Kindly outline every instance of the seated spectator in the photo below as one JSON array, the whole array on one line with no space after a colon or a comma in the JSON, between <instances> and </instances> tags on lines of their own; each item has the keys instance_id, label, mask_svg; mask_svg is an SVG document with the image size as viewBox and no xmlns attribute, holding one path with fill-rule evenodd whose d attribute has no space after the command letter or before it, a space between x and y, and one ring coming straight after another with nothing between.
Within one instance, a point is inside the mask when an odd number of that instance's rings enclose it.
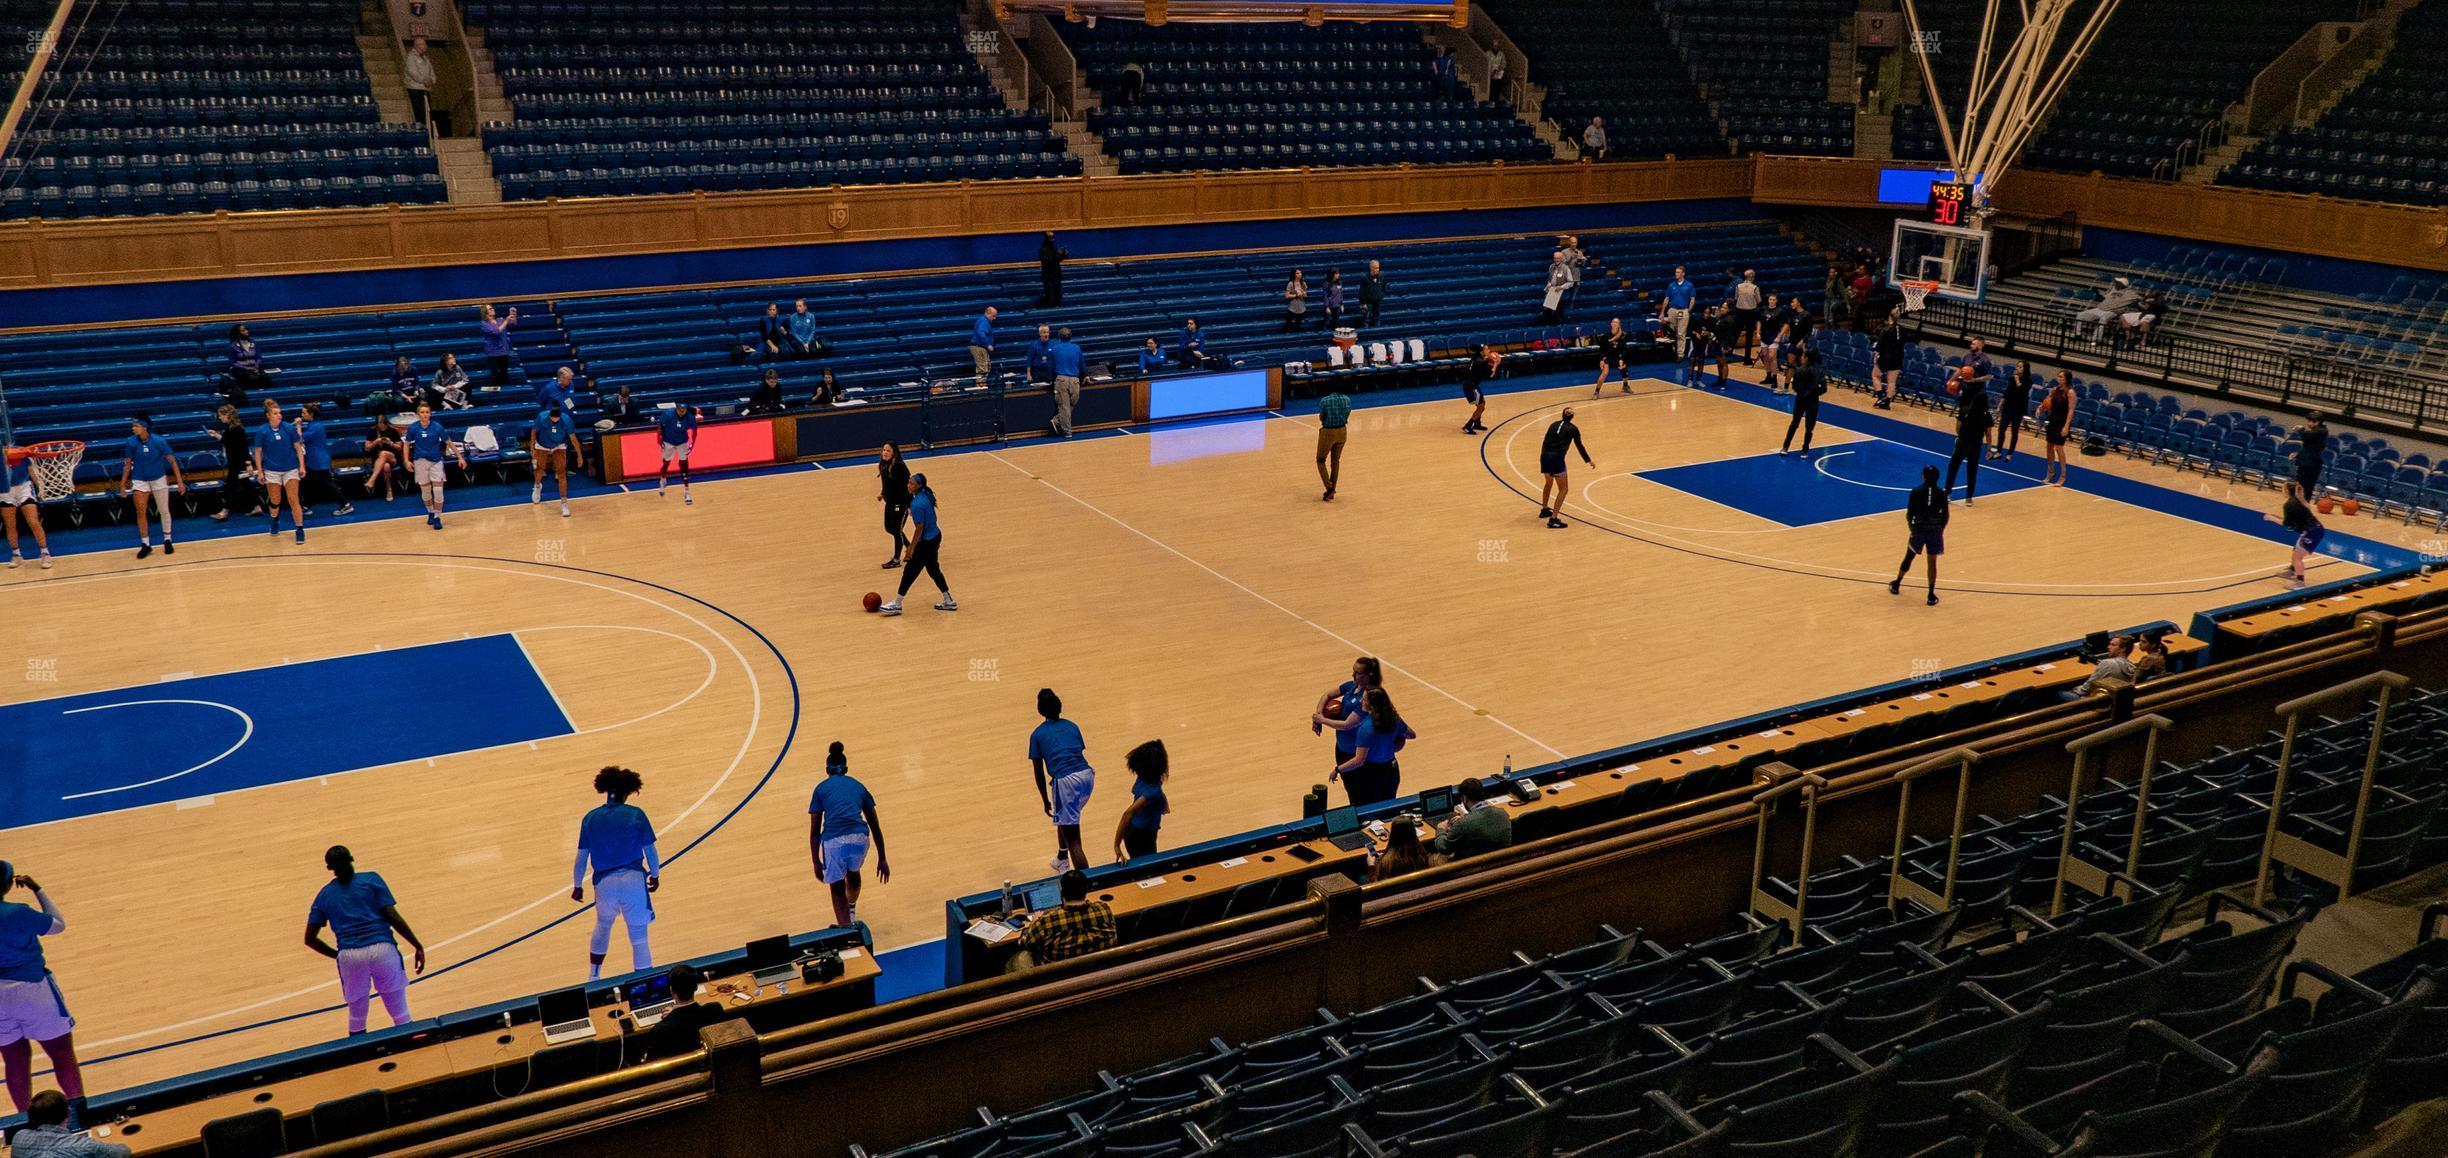
<instances>
[{"instance_id":1,"label":"seated spectator","mask_svg":"<svg viewBox=\"0 0 2448 1158\"><path fill-rule=\"evenodd\" d=\"M2132 634L2120 633L2112 636L2108 643L2107 656L2098 663L2090 677L2075 689L2060 698L2069 701L2089 696L2096 690L2106 690L2100 686L2107 680L2120 680L2129 684L2139 681L2139 669L2131 657L2136 641Z\"/></svg>"},{"instance_id":2,"label":"seated spectator","mask_svg":"<svg viewBox=\"0 0 2448 1158\"><path fill-rule=\"evenodd\" d=\"M786 320L786 328L793 355L799 358L820 357L825 351L824 342L817 336L815 316L809 311L804 298L794 302L794 311Z\"/></svg>"},{"instance_id":3,"label":"seated spectator","mask_svg":"<svg viewBox=\"0 0 2448 1158\"><path fill-rule=\"evenodd\" d=\"M67 1126L70 1106L60 1091L47 1089L33 1096L25 1111L25 1125L11 1139L11 1152L19 1158L128 1158L133 1153L128 1145L97 1140Z\"/></svg>"},{"instance_id":4,"label":"seated spectator","mask_svg":"<svg viewBox=\"0 0 2448 1158\"><path fill-rule=\"evenodd\" d=\"M841 401L841 391L834 370L827 368L822 371L810 403L817 407L831 407L839 405Z\"/></svg>"},{"instance_id":5,"label":"seated spectator","mask_svg":"<svg viewBox=\"0 0 2448 1158\"><path fill-rule=\"evenodd\" d=\"M615 396L602 404L603 420L618 425L642 421L644 410L631 395L627 386L623 384L617 387Z\"/></svg>"},{"instance_id":6,"label":"seated spectator","mask_svg":"<svg viewBox=\"0 0 2448 1158\"><path fill-rule=\"evenodd\" d=\"M395 489L395 474L409 463L401 434L387 415L377 415L369 435L362 443L368 459L368 469L362 485L369 499L380 486L385 501L393 500Z\"/></svg>"},{"instance_id":7,"label":"seated spectator","mask_svg":"<svg viewBox=\"0 0 2448 1158\"><path fill-rule=\"evenodd\" d=\"M758 342L766 356L780 356L792 349L792 341L787 322L780 315L778 303L769 303L759 323Z\"/></svg>"},{"instance_id":8,"label":"seated spectator","mask_svg":"<svg viewBox=\"0 0 2448 1158\"><path fill-rule=\"evenodd\" d=\"M1138 356L1138 366L1140 375L1151 375L1169 371L1175 367L1172 361L1163 351L1154 337L1146 339L1142 350Z\"/></svg>"},{"instance_id":9,"label":"seated spectator","mask_svg":"<svg viewBox=\"0 0 2448 1158\"><path fill-rule=\"evenodd\" d=\"M673 967L668 973L674 1005L655 1025L644 1031L636 1046L640 1063L689 1054L701 1048L700 1030L704 1027L728 1019L725 1009L718 1004L695 1001L695 995L703 978L694 966L682 964Z\"/></svg>"},{"instance_id":10,"label":"seated spectator","mask_svg":"<svg viewBox=\"0 0 2448 1158\"><path fill-rule=\"evenodd\" d=\"M1051 366L1053 340L1050 326L1042 324L1037 329L1037 335L1028 350L1025 375L1027 382L1043 384L1051 383L1053 376Z\"/></svg>"},{"instance_id":11,"label":"seated spectator","mask_svg":"<svg viewBox=\"0 0 2448 1158\"><path fill-rule=\"evenodd\" d=\"M404 355L396 358L387 403L412 409L426 400L424 383L414 369L410 358Z\"/></svg>"},{"instance_id":12,"label":"seated spectator","mask_svg":"<svg viewBox=\"0 0 2448 1158\"><path fill-rule=\"evenodd\" d=\"M1214 369L1223 367L1222 359L1208 351L1205 338L1196 317L1185 318L1178 358L1185 367L1197 369Z\"/></svg>"},{"instance_id":13,"label":"seated spectator","mask_svg":"<svg viewBox=\"0 0 2448 1158\"><path fill-rule=\"evenodd\" d=\"M1428 848L1419 837L1421 818L1415 814L1405 813L1392 820L1384 850L1374 853L1369 878L1371 883L1427 869L1433 864Z\"/></svg>"},{"instance_id":14,"label":"seated spectator","mask_svg":"<svg viewBox=\"0 0 2448 1158\"><path fill-rule=\"evenodd\" d=\"M245 324L233 325L229 333L223 402L243 410L247 403L247 391L269 390L271 383L260 353Z\"/></svg>"},{"instance_id":15,"label":"seated spectator","mask_svg":"<svg viewBox=\"0 0 2448 1158\"><path fill-rule=\"evenodd\" d=\"M1057 908L1032 915L1018 935L1013 971L1058 962L1115 946L1119 940L1114 914L1109 903L1089 900L1090 886L1086 872L1075 868L1064 873L1060 880L1062 904Z\"/></svg>"},{"instance_id":16,"label":"seated spectator","mask_svg":"<svg viewBox=\"0 0 2448 1158\"><path fill-rule=\"evenodd\" d=\"M770 414L782 412L785 408L778 371L769 367L764 370L761 380L747 401L745 414Z\"/></svg>"},{"instance_id":17,"label":"seated spectator","mask_svg":"<svg viewBox=\"0 0 2448 1158\"><path fill-rule=\"evenodd\" d=\"M2084 337L2083 328L2088 325L2091 331L2086 339L2092 341L2102 341L2106 335L2106 326L2134 308L2142 299L2142 295L2132 289L2129 279L2120 276L2114 279L2112 289L2093 307L2076 314L2076 337Z\"/></svg>"},{"instance_id":18,"label":"seated spectator","mask_svg":"<svg viewBox=\"0 0 2448 1158\"><path fill-rule=\"evenodd\" d=\"M433 379L431 401L440 409L460 410L473 408L473 402L470 393L470 380L458 363L455 354L445 353Z\"/></svg>"},{"instance_id":19,"label":"seated spectator","mask_svg":"<svg viewBox=\"0 0 2448 1158\"><path fill-rule=\"evenodd\" d=\"M2166 309L2166 299L2164 291L2154 288L2145 292L2138 304L2121 315L2120 320L2125 337L2130 344L2138 345L2147 343L2158 319Z\"/></svg>"},{"instance_id":20,"label":"seated spectator","mask_svg":"<svg viewBox=\"0 0 2448 1158\"><path fill-rule=\"evenodd\" d=\"M2131 658L2136 669L2135 679L2137 683L2165 675L2169 669L2169 655L2166 645L2164 631L2153 631L2138 639Z\"/></svg>"},{"instance_id":21,"label":"seated spectator","mask_svg":"<svg viewBox=\"0 0 2448 1158\"><path fill-rule=\"evenodd\" d=\"M1435 852L1449 861L1508 847L1512 840L1512 825L1500 792L1493 782L1474 777L1461 781L1456 790L1462 814L1440 824L1434 843Z\"/></svg>"}]
</instances>

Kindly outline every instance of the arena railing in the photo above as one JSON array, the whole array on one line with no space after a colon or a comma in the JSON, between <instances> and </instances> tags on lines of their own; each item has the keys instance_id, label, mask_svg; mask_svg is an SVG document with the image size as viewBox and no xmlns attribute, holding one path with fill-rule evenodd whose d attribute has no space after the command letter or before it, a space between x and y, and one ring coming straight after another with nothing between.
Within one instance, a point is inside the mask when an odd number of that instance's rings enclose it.
<instances>
[{"instance_id":1,"label":"arena railing","mask_svg":"<svg viewBox=\"0 0 2448 1158\"><path fill-rule=\"evenodd\" d=\"M1944 338L1960 343L1979 337L1995 352L2026 354L2060 363L2086 365L2139 382L2151 381L2245 399L2422 431L2448 424L2448 384L2406 373L2403 367L2372 366L2263 346L2246 346L2162 333L2145 344L2097 343L2077 337L2075 318L2066 314L2040 314L2004 303L1931 301L1926 309L1906 315L1906 328L1915 338Z\"/></svg>"}]
</instances>

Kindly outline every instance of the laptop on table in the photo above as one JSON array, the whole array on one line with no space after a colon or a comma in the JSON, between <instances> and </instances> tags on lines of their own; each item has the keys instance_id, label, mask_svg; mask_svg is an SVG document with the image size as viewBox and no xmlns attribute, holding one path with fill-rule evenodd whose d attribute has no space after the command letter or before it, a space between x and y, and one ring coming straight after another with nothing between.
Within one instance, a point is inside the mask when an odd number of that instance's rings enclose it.
<instances>
[{"instance_id":1,"label":"laptop on table","mask_svg":"<svg viewBox=\"0 0 2448 1158\"><path fill-rule=\"evenodd\" d=\"M539 995L536 1005L546 1042L551 1045L597 1037L597 1028L591 1016L588 992L583 986Z\"/></svg>"},{"instance_id":2,"label":"laptop on table","mask_svg":"<svg viewBox=\"0 0 2448 1158\"><path fill-rule=\"evenodd\" d=\"M676 1005L669 974L657 974L625 983L622 988L623 999L628 1008L632 1023L639 1029L651 1028L666 1016Z\"/></svg>"},{"instance_id":3,"label":"laptop on table","mask_svg":"<svg viewBox=\"0 0 2448 1158\"><path fill-rule=\"evenodd\" d=\"M1331 810L1324 814L1325 838L1339 849L1346 851L1357 851L1368 843L1366 833L1362 833L1356 807L1347 806Z\"/></svg>"},{"instance_id":4,"label":"laptop on table","mask_svg":"<svg viewBox=\"0 0 2448 1158\"><path fill-rule=\"evenodd\" d=\"M780 935L749 942L745 947L752 982L761 987L789 980L796 975L795 957L788 935Z\"/></svg>"}]
</instances>

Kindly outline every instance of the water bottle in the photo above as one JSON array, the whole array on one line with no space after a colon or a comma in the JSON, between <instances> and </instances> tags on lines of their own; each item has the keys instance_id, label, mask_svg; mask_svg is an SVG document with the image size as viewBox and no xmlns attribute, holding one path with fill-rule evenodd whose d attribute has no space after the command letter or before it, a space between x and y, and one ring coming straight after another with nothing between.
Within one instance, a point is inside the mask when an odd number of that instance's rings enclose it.
<instances>
[{"instance_id":1,"label":"water bottle","mask_svg":"<svg viewBox=\"0 0 2448 1158\"><path fill-rule=\"evenodd\" d=\"M1503 776L1509 779L1513 771L1509 753L1507 753L1504 758L1502 773Z\"/></svg>"},{"instance_id":2,"label":"water bottle","mask_svg":"<svg viewBox=\"0 0 2448 1158\"><path fill-rule=\"evenodd\" d=\"M1002 883L999 916L1008 917L1013 913L1013 887L1011 881L1006 880Z\"/></svg>"},{"instance_id":3,"label":"water bottle","mask_svg":"<svg viewBox=\"0 0 2448 1158\"><path fill-rule=\"evenodd\" d=\"M1319 784L1314 786L1303 800L1302 815L1303 819L1313 818L1323 815L1327 810L1328 798L1326 785Z\"/></svg>"}]
</instances>

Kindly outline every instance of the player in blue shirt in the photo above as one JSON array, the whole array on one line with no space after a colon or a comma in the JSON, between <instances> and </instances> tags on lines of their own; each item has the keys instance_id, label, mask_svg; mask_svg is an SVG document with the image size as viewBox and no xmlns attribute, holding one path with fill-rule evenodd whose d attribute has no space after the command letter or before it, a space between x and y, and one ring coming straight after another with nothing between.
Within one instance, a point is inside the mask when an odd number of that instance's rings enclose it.
<instances>
[{"instance_id":1,"label":"player in blue shirt","mask_svg":"<svg viewBox=\"0 0 2448 1158\"><path fill-rule=\"evenodd\" d=\"M447 468L446 457L456 457L463 472L468 468L464 451L450 433L433 415L431 405L427 403L417 406L416 420L401 432L402 441L407 444L414 477L423 494L430 528L442 530L441 516L444 508L444 492Z\"/></svg>"},{"instance_id":2,"label":"player in blue shirt","mask_svg":"<svg viewBox=\"0 0 2448 1158\"><path fill-rule=\"evenodd\" d=\"M346 516L354 511L334 476L327 431L319 419L320 403L306 402L301 405L301 415L296 424L304 459L305 476L302 491L303 496L329 496L335 504L334 516Z\"/></svg>"},{"instance_id":3,"label":"player in blue shirt","mask_svg":"<svg viewBox=\"0 0 2448 1158\"><path fill-rule=\"evenodd\" d=\"M8 445L0 454L0 528L4 528L9 548L8 569L16 569L21 563L19 546L20 522L36 541L41 569L52 569L53 561L47 547L47 534L43 525L32 479L30 454L23 448Z\"/></svg>"},{"instance_id":4,"label":"player in blue shirt","mask_svg":"<svg viewBox=\"0 0 2448 1158\"><path fill-rule=\"evenodd\" d=\"M685 505L694 505L690 490L689 462L702 415L697 408L680 403L660 409L656 418L660 433L661 463L658 473L658 496L664 492L669 474L676 463L681 481Z\"/></svg>"},{"instance_id":5,"label":"player in blue shirt","mask_svg":"<svg viewBox=\"0 0 2448 1158\"><path fill-rule=\"evenodd\" d=\"M895 616L902 614L902 600L923 570L936 584L942 596L935 609L948 612L959 610L938 561L942 537L937 517L936 499L924 473L916 473L909 476L906 488L911 496L908 514L916 529L896 595L877 609L884 615Z\"/></svg>"},{"instance_id":6,"label":"player in blue shirt","mask_svg":"<svg viewBox=\"0 0 2448 1158\"><path fill-rule=\"evenodd\" d=\"M607 799L582 820L570 900L582 901L590 875L596 891L596 919L589 947L589 980L598 979L608 950L611 929L616 919L625 923L631 945L634 971L653 966L647 931L655 915L650 896L659 889L660 860L655 846L656 832L642 810L625 802L642 788L642 778L633 770L612 766L599 770L593 785Z\"/></svg>"},{"instance_id":7,"label":"player in blue shirt","mask_svg":"<svg viewBox=\"0 0 2448 1158\"><path fill-rule=\"evenodd\" d=\"M425 952L420 940L396 909L396 900L378 874L357 871L349 848L336 845L327 850L323 861L334 877L317 894L310 907L304 940L309 949L336 961L351 1035L366 1032L370 991L379 993L394 1027L410 1020L407 998L408 977L393 932L405 937L415 950L414 969L420 976L425 967ZM326 942L321 934L328 924L336 944Z\"/></svg>"},{"instance_id":8,"label":"player in blue shirt","mask_svg":"<svg viewBox=\"0 0 2448 1158\"><path fill-rule=\"evenodd\" d=\"M1674 270L1674 277L1662 293L1660 316L1663 322L1676 333L1677 356L1682 357L1685 352L1692 310L1696 302L1697 288L1689 279L1685 267L1677 266Z\"/></svg>"},{"instance_id":9,"label":"player in blue shirt","mask_svg":"<svg viewBox=\"0 0 2448 1158\"><path fill-rule=\"evenodd\" d=\"M1084 737L1075 723L1062 718L1062 701L1049 687L1037 692L1037 709L1044 721L1031 732L1027 753L1045 812L1054 820L1059 845L1052 867L1056 874L1089 867L1079 831L1083 812L1094 790L1095 772L1084 756Z\"/></svg>"},{"instance_id":10,"label":"player in blue shirt","mask_svg":"<svg viewBox=\"0 0 2448 1158\"><path fill-rule=\"evenodd\" d=\"M182 495L185 490L183 473L167 440L151 433L148 419L139 415L130 421L130 435L123 452L120 489L132 497L140 546L137 558L147 558L152 552L147 495L151 496L150 506L159 516L162 526L162 544L165 554L174 553L172 512L169 499L174 487Z\"/></svg>"},{"instance_id":11,"label":"player in blue shirt","mask_svg":"<svg viewBox=\"0 0 2448 1158\"><path fill-rule=\"evenodd\" d=\"M860 873L872 844L879 883L889 882L889 867L884 846L884 837L872 795L864 785L849 776L843 744L831 742L826 759L826 776L813 790L809 807L809 846L815 874L830 889L837 927L856 923L856 905L862 886Z\"/></svg>"},{"instance_id":12,"label":"player in blue shirt","mask_svg":"<svg viewBox=\"0 0 2448 1158\"><path fill-rule=\"evenodd\" d=\"M55 1083L72 1105L81 1106L84 1090L73 1040L74 1021L47 966L40 938L62 934L68 926L54 902L30 876L18 875L10 862L0 859L0 1059L5 1059L5 1082L13 1105L22 1111L29 1102L32 1079L30 1041L40 1043L51 1064ZM34 898L33 907L5 900L11 888L22 888Z\"/></svg>"},{"instance_id":13,"label":"player in blue shirt","mask_svg":"<svg viewBox=\"0 0 2448 1158\"><path fill-rule=\"evenodd\" d=\"M567 519L571 513L568 500L568 472L572 464L584 469L583 448L574 435L568 410L558 406L546 406L538 412L534 426L530 433L530 463L534 481L531 491L531 503L540 503L543 480L548 468L558 483L560 514Z\"/></svg>"},{"instance_id":14,"label":"player in blue shirt","mask_svg":"<svg viewBox=\"0 0 2448 1158\"><path fill-rule=\"evenodd\" d=\"M1362 656L1355 659L1349 679L1322 696L1313 714L1313 734L1324 733L1328 722L1351 719L1359 713L1367 691L1382 686L1382 665L1376 657ZM1334 735L1334 767L1338 769L1353 755L1354 735L1338 723Z\"/></svg>"},{"instance_id":15,"label":"player in blue shirt","mask_svg":"<svg viewBox=\"0 0 2448 1158\"><path fill-rule=\"evenodd\" d=\"M283 506L291 512L295 522L295 542L304 543L304 511L300 499L300 485L304 466L301 442L297 428L284 419L282 409L277 401L267 400L263 404L265 423L252 434L252 457L255 473L266 495L270 512L270 533L277 536Z\"/></svg>"},{"instance_id":16,"label":"player in blue shirt","mask_svg":"<svg viewBox=\"0 0 2448 1158\"><path fill-rule=\"evenodd\" d=\"M1170 810L1164 786L1169 774L1169 757L1161 740L1151 740L1136 747L1126 754L1126 766L1134 775L1132 798L1118 822L1114 840L1116 861L1152 855L1157 851L1157 840L1163 818Z\"/></svg>"}]
</instances>

